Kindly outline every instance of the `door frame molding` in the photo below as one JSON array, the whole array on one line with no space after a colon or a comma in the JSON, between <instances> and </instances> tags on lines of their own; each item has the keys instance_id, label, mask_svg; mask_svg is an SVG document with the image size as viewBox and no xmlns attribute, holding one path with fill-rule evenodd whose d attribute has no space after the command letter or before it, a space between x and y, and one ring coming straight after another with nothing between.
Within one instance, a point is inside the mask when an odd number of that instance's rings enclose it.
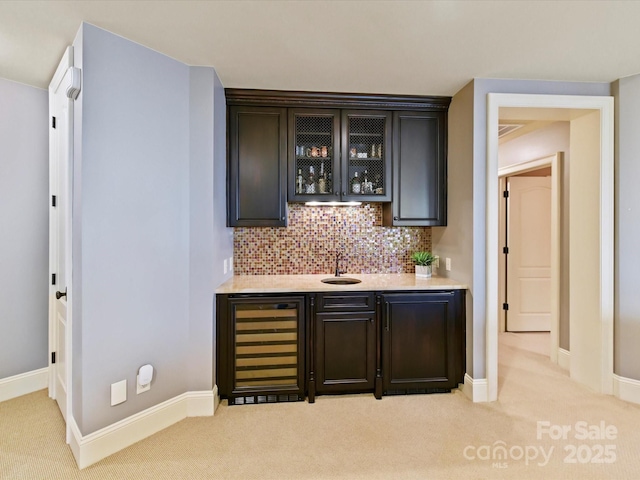
<instances>
[{"instance_id":1,"label":"door frame molding","mask_svg":"<svg viewBox=\"0 0 640 480\"><path fill-rule=\"evenodd\" d=\"M549 95L488 93L487 105L486 216L486 232L485 273L486 277L485 310L485 354L488 402L497 400L498 394L498 242L499 213L498 206L498 136L499 108L506 107L569 109L598 111L600 120L600 156L599 175L600 179L599 244L600 293L599 304L600 329L596 333L600 349L600 370L597 374L600 393L613 394L613 344L614 280L614 114L613 96Z\"/></svg>"},{"instance_id":2,"label":"door frame molding","mask_svg":"<svg viewBox=\"0 0 640 480\"><path fill-rule=\"evenodd\" d=\"M564 152L557 152L556 154L504 167L498 169L500 186L499 193L506 188L505 182L508 177L536 170L547 167L551 167L551 256L551 292L550 347L550 360L554 363L558 363L560 303L560 281L561 263L560 259L561 243L561 216L562 180L564 168Z\"/></svg>"}]
</instances>

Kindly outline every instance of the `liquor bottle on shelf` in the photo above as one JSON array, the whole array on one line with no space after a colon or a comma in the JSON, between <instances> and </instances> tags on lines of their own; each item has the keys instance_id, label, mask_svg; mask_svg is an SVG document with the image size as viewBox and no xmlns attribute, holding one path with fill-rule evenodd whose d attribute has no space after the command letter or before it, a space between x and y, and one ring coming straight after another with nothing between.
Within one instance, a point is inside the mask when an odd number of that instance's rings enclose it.
<instances>
[{"instance_id":1,"label":"liquor bottle on shelf","mask_svg":"<svg viewBox=\"0 0 640 480\"><path fill-rule=\"evenodd\" d=\"M327 192L327 182L324 167L324 162L322 162L321 165L320 170L320 174L318 180L318 193L322 194L326 194ZM326 150L326 147L322 147L325 148Z\"/></svg>"},{"instance_id":2,"label":"liquor bottle on shelf","mask_svg":"<svg viewBox=\"0 0 640 480\"><path fill-rule=\"evenodd\" d=\"M361 184L360 180L358 176L358 172L355 172L354 176L351 180L351 193L358 194L362 193L361 192Z\"/></svg>"},{"instance_id":3,"label":"liquor bottle on shelf","mask_svg":"<svg viewBox=\"0 0 640 480\"><path fill-rule=\"evenodd\" d=\"M309 173L306 186L306 193L309 194L315 194L317 191L317 185L315 175L315 171L314 166L310 166L309 169Z\"/></svg>"},{"instance_id":4,"label":"liquor bottle on shelf","mask_svg":"<svg viewBox=\"0 0 640 480\"><path fill-rule=\"evenodd\" d=\"M368 178L368 173L366 169L363 173L363 175L361 183L360 193L365 194L372 194L373 192L373 186L372 182L370 182Z\"/></svg>"},{"instance_id":5,"label":"liquor bottle on shelf","mask_svg":"<svg viewBox=\"0 0 640 480\"><path fill-rule=\"evenodd\" d=\"M298 174L296 180L296 192L297 194L301 194L305 193L305 189L304 180L302 173L302 169L300 167L298 170Z\"/></svg>"},{"instance_id":6,"label":"liquor bottle on shelf","mask_svg":"<svg viewBox=\"0 0 640 480\"><path fill-rule=\"evenodd\" d=\"M383 184L382 182L382 178L380 174L376 174L375 177L372 187L373 191L373 193L378 194L383 194L384 192Z\"/></svg>"}]
</instances>

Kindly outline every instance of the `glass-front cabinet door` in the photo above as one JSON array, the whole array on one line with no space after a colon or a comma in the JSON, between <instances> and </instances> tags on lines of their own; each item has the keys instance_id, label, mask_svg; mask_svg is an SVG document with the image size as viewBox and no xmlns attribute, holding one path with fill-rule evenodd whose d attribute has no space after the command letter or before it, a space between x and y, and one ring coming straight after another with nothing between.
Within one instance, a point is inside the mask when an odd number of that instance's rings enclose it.
<instances>
[{"instance_id":1,"label":"glass-front cabinet door","mask_svg":"<svg viewBox=\"0 0 640 480\"><path fill-rule=\"evenodd\" d=\"M342 114L342 144L343 148L341 173L342 179L342 200L354 200L380 202L386 202L391 201L391 112L377 111L352 111L344 110Z\"/></svg>"},{"instance_id":2,"label":"glass-front cabinet door","mask_svg":"<svg viewBox=\"0 0 640 480\"><path fill-rule=\"evenodd\" d=\"M340 114L338 110L289 109L289 136L290 142L288 167L289 171L288 196L288 201L330 201L339 199L340 185Z\"/></svg>"}]
</instances>

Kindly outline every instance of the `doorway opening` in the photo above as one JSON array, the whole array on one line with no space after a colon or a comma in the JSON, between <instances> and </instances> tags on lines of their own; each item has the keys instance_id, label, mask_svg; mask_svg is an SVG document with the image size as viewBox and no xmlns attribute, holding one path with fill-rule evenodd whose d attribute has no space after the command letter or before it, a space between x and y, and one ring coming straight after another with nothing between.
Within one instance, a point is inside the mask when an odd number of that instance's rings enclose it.
<instances>
[{"instance_id":1,"label":"doorway opening","mask_svg":"<svg viewBox=\"0 0 640 480\"><path fill-rule=\"evenodd\" d=\"M499 327L502 343L551 357L551 350L558 348L561 289L563 271L560 252L563 238L562 226L563 170L564 154L560 152L554 155L504 166L499 169L500 252L499 259L499 304L503 306L500 312ZM529 140L524 138L522 143L526 146Z\"/></svg>"},{"instance_id":2,"label":"doorway opening","mask_svg":"<svg viewBox=\"0 0 640 480\"><path fill-rule=\"evenodd\" d=\"M523 109L523 118L533 118L537 115L548 115L550 111L562 114L571 123L572 155L569 196L569 210L574 213L564 225L569 230L569 278L570 378L602 393L612 394L613 387L613 99L608 97L502 94L488 94L487 143L486 294L486 357L487 401L497 400L498 391L498 364L499 298L498 275L499 249L498 146L498 127L501 108ZM557 347L551 351L551 360L557 361Z\"/></svg>"}]
</instances>

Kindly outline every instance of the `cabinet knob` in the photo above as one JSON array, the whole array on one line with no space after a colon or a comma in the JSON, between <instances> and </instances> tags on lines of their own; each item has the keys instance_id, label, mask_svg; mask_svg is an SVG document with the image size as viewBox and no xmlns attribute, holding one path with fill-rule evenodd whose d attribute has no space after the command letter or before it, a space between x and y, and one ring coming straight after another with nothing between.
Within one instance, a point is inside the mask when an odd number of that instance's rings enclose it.
<instances>
[{"instance_id":1,"label":"cabinet knob","mask_svg":"<svg viewBox=\"0 0 640 480\"><path fill-rule=\"evenodd\" d=\"M336 191L335 194L335 196L339 196L339 192Z\"/></svg>"},{"instance_id":2,"label":"cabinet knob","mask_svg":"<svg viewBox=\"0 0 640 480\"><path fill-rule=\"evenodd\" d=\"M398 221L396 220L399 220L399 217L397 216L395 216L394 219L394 220Z\"/></svg>"},{"instance_id":3,"label":"cabinet knob","mask_svg":"<svg viewBox=\"0 0 640 480\"><path fill-rule=\"evenodd\" d=\"M283 222L285 220L285 216L284 215L281 219Z\"/></svg>"}]
</instances>

